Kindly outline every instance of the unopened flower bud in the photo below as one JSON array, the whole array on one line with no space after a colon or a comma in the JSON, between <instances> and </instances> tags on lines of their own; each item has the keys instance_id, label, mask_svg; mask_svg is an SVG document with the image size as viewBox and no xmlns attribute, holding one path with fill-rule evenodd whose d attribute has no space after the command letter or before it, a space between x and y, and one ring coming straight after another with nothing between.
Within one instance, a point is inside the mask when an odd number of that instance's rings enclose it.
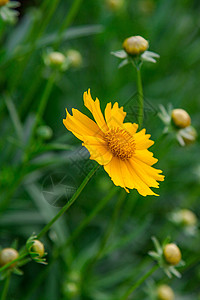
<instances>
[{"instance_id":1,"label":"unopened flower bud","mask_svg":"<svg viewBox=\"0 0 200 300\"><path fill-rule=\"evenodd\" d=\"M0 253L0 265L3 266L18 258L19 254L18 253L15 249L11 248L4 248ZM10 268L14 267L16 264L17 263L12 263L14 264L10 265Z\"/></svg>"},{"instance_id":2,"label":"unopened flower bud","mask_svg":"<svg viewBox=\"0 0 200 300\"><path fill-rule=\"evenodd\" d=\"M47 140L52 138L53 133L52 129L48 126L47 126L43 125L45 126L40 126L37 130L37 132L38 136L45 140Z\"/></svg>"},{"instance_id":3,"label":"unopened flower bud","mask_svg":"<svg viewBox=\"0 0 200 300\"><path fill-rule=\"evenodd\" d=\"M124 0L106 0L106 3L108 7L111 11L117 11L121 9L124 5Z\"/></svg>"},{"instance_id":4,"label":"unopened flower bud","mask_svg":"<svg viewBox=\"0 0 200 300\"><path fill-rule=\"evenodd\" d=\"M45 251L43 243L42 243L38 240L34 240L33 244L31 248L31 251L38 254L39 257L43 257Z\"/></svg>"},{"instance_id":5,"label":"unopened flower bud","mask_svg":"<svg viewBox=\"0 0 200 300\"><path fill-rule=\"evenodd\" d=\"M52 52L48 54L48 58L50 65L55 66L60 66L64 63L65 59L65 57L62 53L58 52L54 51L56 52Z\"/></svg>"},{"instance_id":6,"label":"unopened flower bud","mask_svg":"<svg viewBox=\"0 0 200 300\"><path fill-rule=\"evenodd\" d=\"M197 218L195 214L191 211L187 209L182 209L180 212L181 220L184 225L189 226L193 226L197 224Z\"/></svg>"},{"instance_id":7,"label":"unopened flower bud","mask_svg":"<svg viewBox=\"0 0 200 300\"><path fill-rule=\"evenodd\" d=\"M79 293L79 289L78 285L74 282L66 282L68 283L64 284L63 291L64 289L64 294L71 299L72 298L77 297L77 296Z\"/></svg>"},{"instance_id":8,"label":"unopened flower bud","mask_svg":"<svg viewBox=\"0 0 200 300\"><path fill-rule=\"evenodd\" d=\"M6 5L9 1L10 0L0 0L0 7Z\"/></svg>"},{"instance_id":9,"label":"unopened flower bud","mask_svg":"<svg viewBox=\"0 0 200 300\"><path fill-rule=\"evenodd\" d=\"M164 257L167 263L169 263L171 265L176 265L180 262L181 258L181 252L177 245L173 243L170 243L165 246L163 251Z\"/></svg>"},{"instance_id":10,"label":"unopened flower bud","mask_svg":"<svg viewBox=\"0 0 200 300\"><path fill-rule=\"evenodd\" d=\"M123 47L126 52L130 55L134 55L133 56L142 54L142 53L148 49L149 45L148 41L143 38L144 37L138 36L132 36L128 38L123 42Z\"/></svg>"},{"instance_id":11,"label":"unopened flower bud","mask_svg":"<svg viewBox=\"0 0 200 300\"><path fill-rule=\"evenodd\" d=\"M69 49L66 53L66 56L69 61L70 66L77 68L81 66L82 64L82 57L79 51L73 49Z\"/></svg>"},{"instance_id":12,"label":"unopened flower bud","mask_svg":"<svg viewBox=\"0 0 200 300\"><path fill-rule=\"evenodd\" d=\"M189 145L195 142L195 141L197 137L197 133L196 129L192 126L188 126L187 128L181 130L184 130L184 133L183 131L181 132L182 136L183 139L185 144L188 145Z\"/></svg>"},{"instance_id":13,"label":"unopened flower bud","mask_svg":"<svg viewBox=\"0 0 200 300\"><path fill-rule=\"evenodd\" d=\"M183 109L173 109L171 114L172 120L175 126L177 126L179 128L184 128L190 126L191 122L191 119L188 113Z\"/></svg>"},{"instance_id":14,"label":"unopened flower bud","mask_svg":"<svg viewBox=\"0 0 200 300\"><path fill-rule=\"evenodd\" d=\"M141 12L142 13L145 15L149 15L153 13L155 9L156 4L155 3L153 0L140 0L139 2L138 0L138 5L139 9Z\"/></svg>"},{"instance_id":15,"label":"unopened flower bud","mask_svg":"<svg viewBox=\"0 0 200 300\"><path fill-rule=\"evenodd\" d=\"M159 300L174 300L175 298L175 296L173 291L168 285L162 284L164 285L160 285L157 290L157 295Z\"/></svg>"}]
</instances>

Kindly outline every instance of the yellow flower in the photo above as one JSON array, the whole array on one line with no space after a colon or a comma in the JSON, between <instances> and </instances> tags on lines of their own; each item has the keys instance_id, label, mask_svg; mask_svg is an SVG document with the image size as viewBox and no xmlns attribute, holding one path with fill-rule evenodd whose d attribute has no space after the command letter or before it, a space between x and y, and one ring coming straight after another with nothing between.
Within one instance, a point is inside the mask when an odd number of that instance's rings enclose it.
<instances>
[{"instance_id":1,"label":"yellow flower","mask_svg":"<svg viewBox=\"0 0 200 300\"><path fill-rule=\"evenodd\" d=\"M153 157L153 154L146 149L155 143L149 139L150 135L146 133L145 128L138 132L137 133L138 125L134 123L124 123L125 113L122 106L120 109L116 101L113 106L109 102L105 109L105 119L100 108L100 103L98 99L94 101L91 96L90 89L84 93L84 104L90 111L95 119L96 123L76 109L72 109L72 115L66 110L67 115L63 122L66 128L74 134L79 139L84 142L81 144L86 147L90 153L90 159L95 160L101 165L103 165L105 170L109 175L116 186L121 186L129 193L128 189L136 189L142 196L151 195L157 195L149 188L152 187L158 188L160 186L157 181L163 181L165 176L158 174L163 171L155 169L151 166L157 162L157 159Z\"/></svg>"}]
</instances>

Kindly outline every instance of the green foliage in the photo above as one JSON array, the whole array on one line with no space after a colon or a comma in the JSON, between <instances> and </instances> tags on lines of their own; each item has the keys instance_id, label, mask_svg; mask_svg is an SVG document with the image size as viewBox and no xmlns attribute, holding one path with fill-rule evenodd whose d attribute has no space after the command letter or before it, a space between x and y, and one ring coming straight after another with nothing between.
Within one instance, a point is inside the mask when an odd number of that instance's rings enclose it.
<instances>
[{"instance_id":1,"label":"green foliage","mask_svg":"<svg viewBox=\"0 0 200 300\"><path fill-rule=\"evenodd\" d=\"M200 90L199 79L200 75L199 62L200 45L199 28L199 2L188 0L182 1L148 0L124 1L124 7L114 11L110 10L105 1L45 0L43 1L22 1L18 16L13 0L5 7L0 8L0 31L1 35L0 62L0 82L1 90L0 113L1 130L0 143L0 248L7 248L16 238L22 253L27 240L29 251L34 237L29 238L33 232L37 235L44 227L72 197L86 176L94 166L94 162L89 159L89 154L81 147L81 143L63 126L62 120L65 116L65 109L77 108L87 114L82 101L83 92L90 88L93 96L100 98L103 109L108 101L118 101L127 113L127 121L138 122L138 112L136 76L131 63L118 70L119 59L110 54L112 52L125 59L120 50L124 39L132 35L141 35L149 41L151 51L159 53L160 57L155 64L144 61L141 71L144 93L144 126L151 135L156 144L151 149L159 160L156 167L162 169L166 177L158 192L161 197L142 197L134 190L128 194L123 190L114 186L107 174L101 167L89 182L77 200L63 216L55 223L44 237L45 248L48 253L48 265L35 264L35 261L43 262L43 258L36 257L31 253L32 260L25 258L19 262L15 271L19 274L23 269L23 277L12 274L7 299L34 300L82 300L119 300L129 288L150 270L153 262L148 253L152 248L151 236L155 236L162 241L168 236L180 246L185 266L180 266L181 279L169 278L159 269L152 275L154 279L153 288L164 282L172 287L177 299L196 300L200 294L199 285L200 275L197 263L200 259L200 239L198 223L193 234L188 234L187 230L170 219L171 215L179 209L190 209L200 218L199 195L200 170L199 157L199 135L193 144L183 147L178 144L175 135L163 134L165 126L159 117L160 106L167 108L170 102L174 108L183 108L190 114L194 128L199 133ZM70 66L60 71L49 70L45 65L43 58L48 49L66 54L69 49L76 49L82 55L82 64L77 68ZM147 292L148 280L135 290L130 299L151 299L151 294ZM14 24L6 23L2 16L6 9L7 19L11 14L16 19ZM147 54L149 61L154 56ZM4 290L1 284L0 293Z\"/></svg>"}]
</instances>

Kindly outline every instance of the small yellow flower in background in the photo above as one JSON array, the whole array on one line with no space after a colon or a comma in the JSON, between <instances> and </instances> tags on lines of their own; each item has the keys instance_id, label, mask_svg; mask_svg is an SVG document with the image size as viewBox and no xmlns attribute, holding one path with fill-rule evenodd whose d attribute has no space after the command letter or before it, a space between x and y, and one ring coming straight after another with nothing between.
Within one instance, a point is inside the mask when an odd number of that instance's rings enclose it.
<instances>
[{"instance_id":1,"label":"small yellow flower in background","mask_svg":"<svg viewBox=\"0 0 200 300\"><path fill-rule=\"evenodd\" d=\"M128 38L123 42L123 47L126 52L130 55L138 55L144 52L148 49L149 45L148 41L143 38L144 37L138 36L132 36Z\"/></svg>"},{"instance_id":2,"label":"small yellow flower in background","mask_svg":"<svg viewBox=\"0 0 200 300\"><path fill-rule=\"evenodd\" d=\"M164 106L160 105L160 111L158 115L165 125L165 127L163 133L165 134L169 133L173 134L181 146L186 146L192 144L196 141L198 135L196 129L192 126L191 125L191 118L189 114L185 110L180 108L174 110L171 104L169 104L167 109L166 110Z\"/></svg>"},{"instance_id":3,"label":"small yellow flower in background","mask_svg":"<svg viewBox=\"0 0 200 300\"><path fill-rule=\"evenodd\" d=\"M0 0L0 6L2 6L6 5L9 1L10 0Z\"/></svg>"},{"instance_id":4,"label":"small yellow flower in background","mask_svg":"<svg viewBox=\"0 0 200 300\"><path fill-rule=\"evenodd\" d=\"M198 219L196 215L191 210L187 209L176 209L169 214L169 220L176 225L180 227L182 227L183 231L186 235L190 235L193 236L198 234Z\"/></svg>"},{"instance_id":5,"label":"small yellow flower in background","mask_svg":"<svg viewBox=\"0 0 200 300\"><path fill-rule=\"evenodd\" d=\"M173 291L168 285L164 284L163 284L159 286L157 290L157 295L159 300L174 300L175 298L174 292Z\"/></svg>"},{"instance_id":6,"label":"small yellow flower in background","mask_svg":"<svg viewBox=\"0 0 200 300\"><path fill-rule=\"evenodd\" d=\"M94 101L91 96L90 89L84 93L84 104L90 111L95 119L96 123L76 109L72 109L72 115L70 115L66 108L67 115L63 122L66 128L74 134L79 139L83 141L82 145L86 147L90 153L90 159L95 160L101 165L103 165L105 170L109 175L116 186L121 186L129 193L128 189L136 189L142 196L151 195L157 195L149 188L152 187L158 188L159 186L158 181L163 181L165 176L158 174L163 172L152 167L158 160L152 156L154 154L147 150L154 142L149 139L150 135L146 133L145 128L138 132L137 133L138 125L134 123L124 123L125 113L122 106L120 109L116 101L113 106L109 102L105 109L105 119L100 108L100 103L98 99Z\"/></svg>"}]
</instances>

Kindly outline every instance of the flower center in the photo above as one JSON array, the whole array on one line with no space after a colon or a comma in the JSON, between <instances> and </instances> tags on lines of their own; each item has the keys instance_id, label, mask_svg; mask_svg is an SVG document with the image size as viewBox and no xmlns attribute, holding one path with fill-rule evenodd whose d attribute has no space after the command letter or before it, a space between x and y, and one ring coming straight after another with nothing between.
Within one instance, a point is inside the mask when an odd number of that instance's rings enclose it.
<instances>
[{"instance_id":1,"label":"flower center","mask_svg":"<svg viewBox=\"0 0 200 300\"><path fill-rule=\"evenodd\" d=\"M104 138L110 151L112 152L113 156L117 157L123 160L126 160L132 157L134 153L135 149L135 143L133 137L126 131L122 129L117 128L113 128L106 133L105 132Z\"/></svg>"}]
</instances>

